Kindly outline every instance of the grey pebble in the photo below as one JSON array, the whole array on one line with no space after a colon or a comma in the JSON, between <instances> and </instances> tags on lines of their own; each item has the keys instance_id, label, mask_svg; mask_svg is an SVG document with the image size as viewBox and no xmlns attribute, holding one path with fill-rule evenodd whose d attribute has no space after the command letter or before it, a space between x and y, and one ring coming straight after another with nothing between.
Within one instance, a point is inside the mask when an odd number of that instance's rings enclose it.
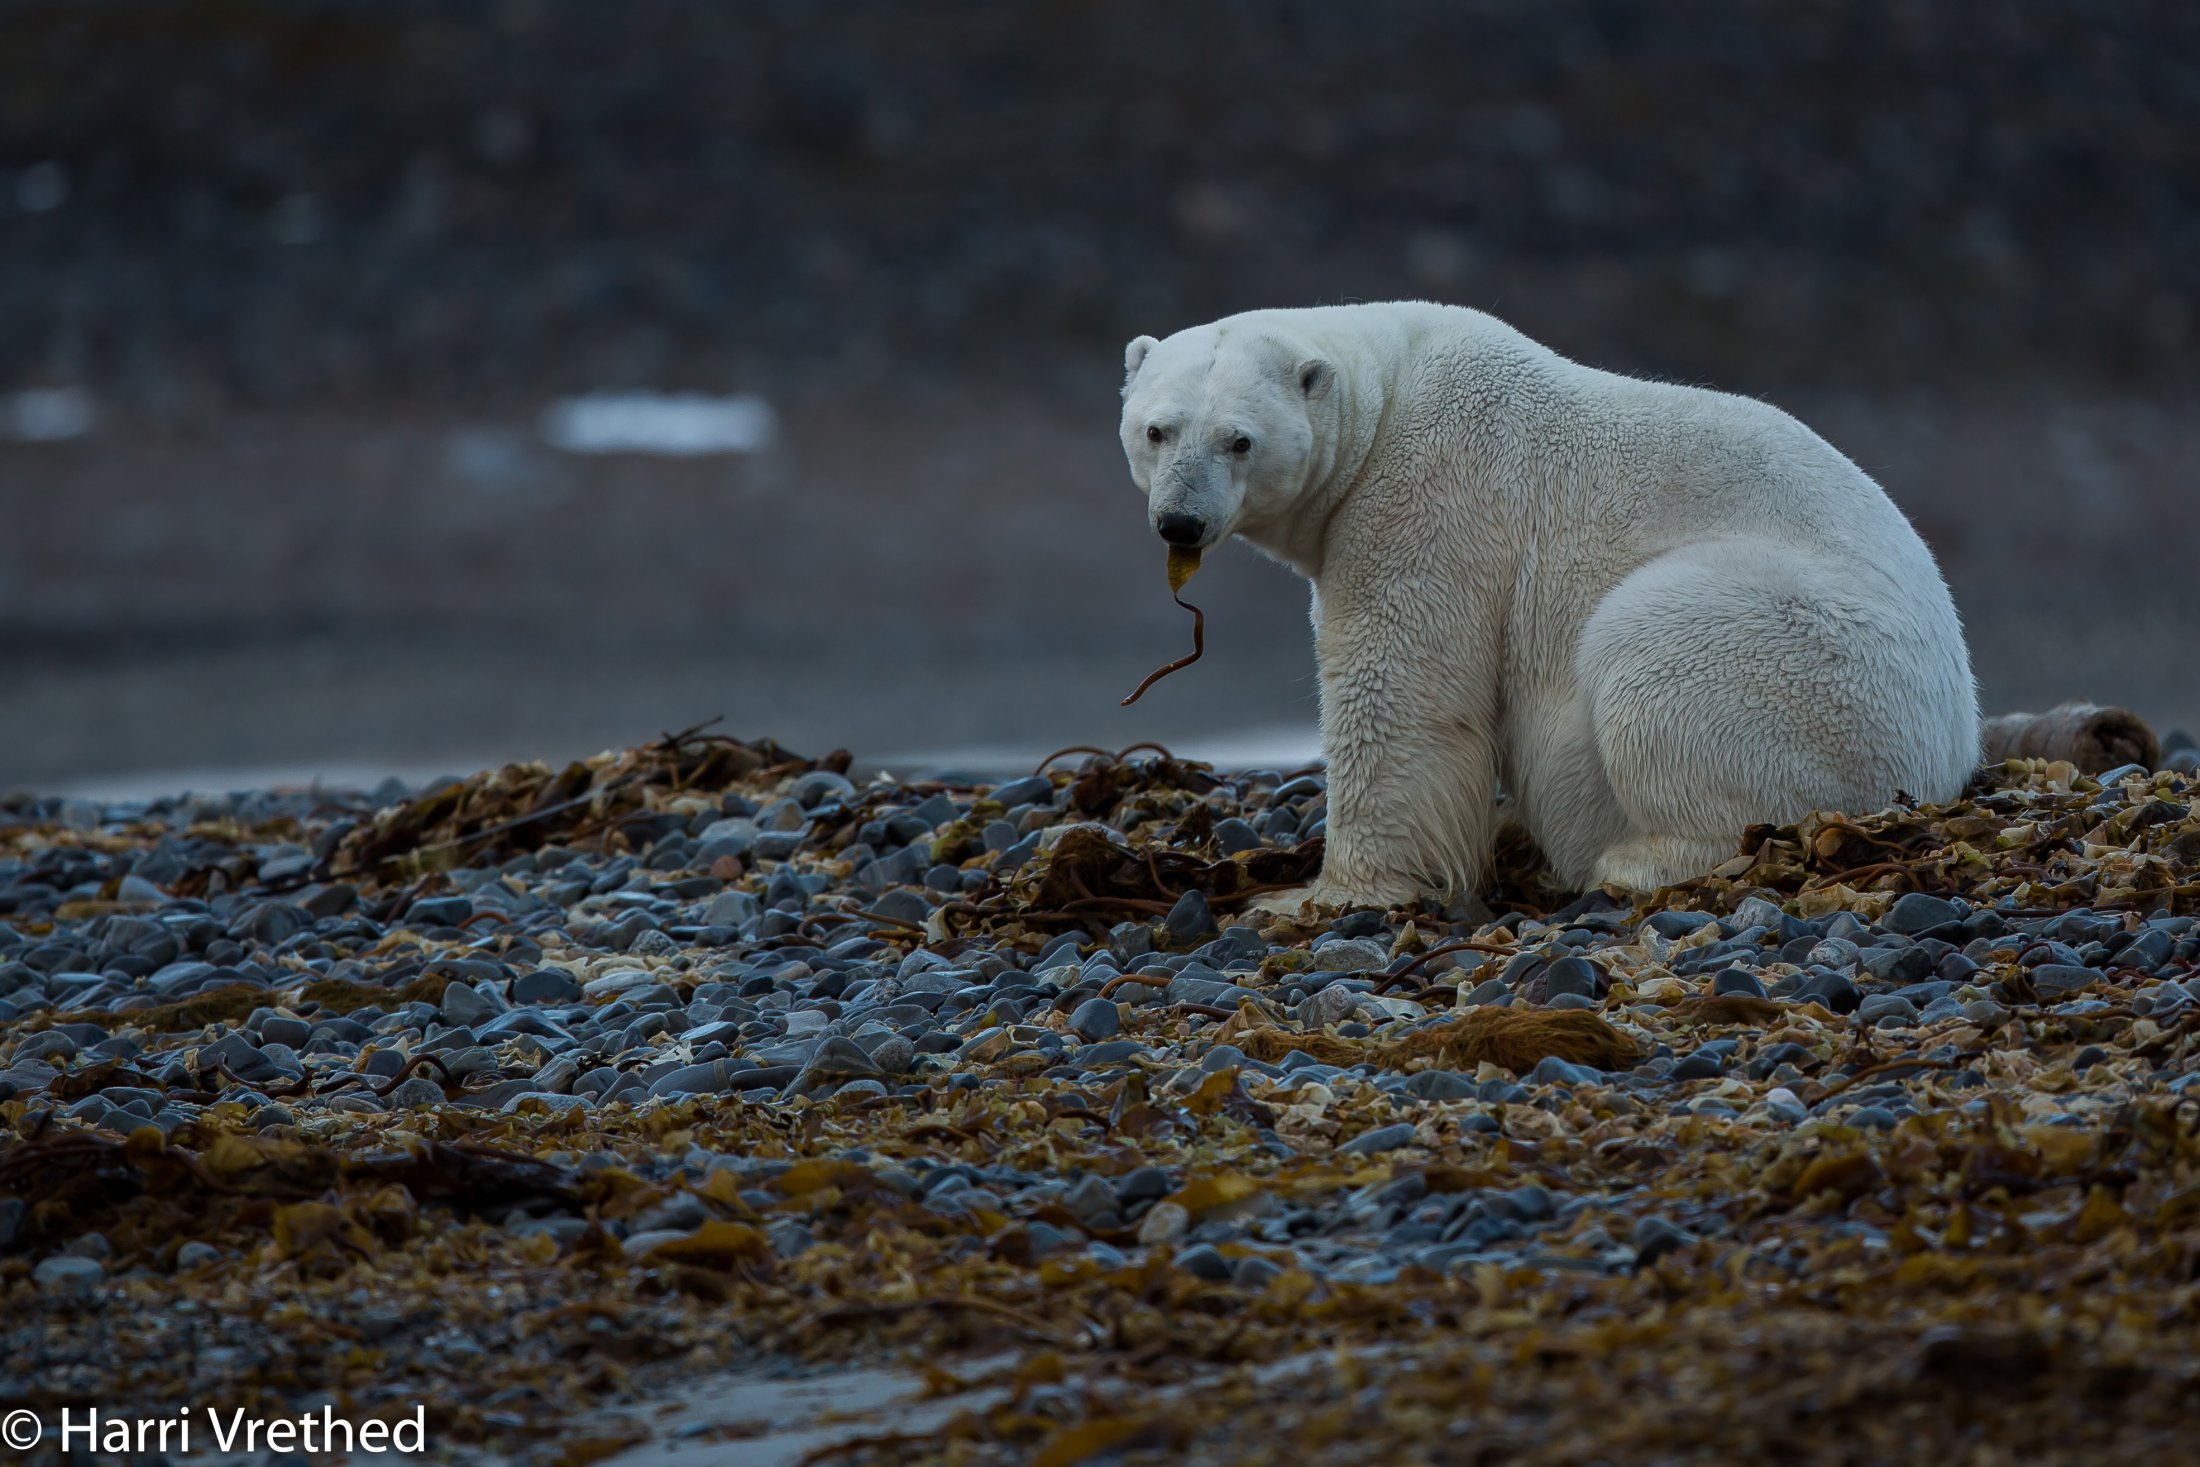
<instances>
[{"instance_id":1,"label":"grey pebble","mask_svg":"<svg viewBox=\"0 0 2200 1467\"><path fill-rule=\"evenodd\" d=\"M1127 1206L1142 1201L1156 1200L1171 1193L1175 1188L1166 1171L1157 1167L1146 1166L1137 1168L1126 1174L1116 1183L1115 1193L1119 1202Z\"/></svg>"},{"instance_id":2,"label":"grey pebble","mask_svg":"<svg viewBox=\"0 0 2200 1467\"><path fill-rule=\"evenodd\" d=\"M1373 1155L1396 1149L1414 1143L1415 1129L1413 1125L1401 1122L1368 1130L1352 1138L1338 1148L1340 1153L1351 1155Z\"/></svg>"},{"instance_id":3,"label":"grey pebble","mask_svg":"<svg viewBox=\"0 0 2200 1467\"><path fill-rule=\"evenodd\" d=\"M1563 1060L1555 1056L1548 1056L1539 1062L1525 1079L1526 1086L1537 1086L1554 1083L1572 1085L1600 1085L1606 1083L1606 1077L1595 1069Z\"/></svg>"},{"instance_id":4,"label":"grey pebble","mask_svg":"<svg viewBox=\"0 0 2200 1467\"><path fill-rule=\"evenodd\" d=\"M1186 892L1179 898L1164 919L1162 924L1171 936L1182 942L1193 941L1213 935L1218 930L1204 894L1195 889Z\"/></svg>"},{"instance_id":5,"label":"grey pebble","mask_svg":"<svg viewBox=\"0 0 2200 1467\"><path fill-rule=\"evenodd\" d=\"M1435 1101L1469 1100L1475 1098L1477 1088L1470 1078L1452 1071L1436 1069L1422 1071L1408 1078L1403 1088L1409 1094L1421 1099Z\"/></svg>"},{"instance_id":6,"label":"grey pebble","mask_svg":"<svg viewBox=\"0 0 2200 1467\"><path fill-rule=\"evenodd\" d=\"M1867 1024L1875 1024L1884 1019L1892 1018L1904 1024L1912 1023L1919 1017L1916 1005L1903 995L1894 993L1882 993L1864 997L1855 1011L1857 1019Z\"/></svg>"},{"instance_id":7,"label":"grey pebble","mask_svg":"<svg viewBox=\"0 0 2200 1467\"><path fill-rule=\"evenodd\" d=\"M1962 910L1952 900L1920 892L1911 892L1899 897L1890 907L1880 923L1886 930L1906 935L1914 935L1947 923L1962 920Z\"/></svg>"},{"instance_id":8,"label":"grey pebble","mask_svg":"<svg viewBox=\"0 0 2200 1467\"><path fill-rule=\"evenodd\" d=\"M89 1291L105 1281L105 1268L97 1259L70 1254L60 1254L43 1260L35 1266L32 1272L33 1281L41 1288L64 1293Z\"/></svg>"},{"instance_id":9,"label":"grey pebble","mask_svg":"<svg viewBox=\"0 0 2200 1467\"><path fill-rule=\"evenodd\" d=\"M1658 1215L1647 1215L1637 1220L1632 1231L1631 1240L1636 1250L1635 1263L1638 1268L1653 1263L1666 1254L1695 1240L1695 1235L1670 1220Z\"/></svg>"},{"instance_id":10,"label":"grey pebble","mask_svg":"<svg viewBox=\"0 0 2200 1467\"><path fill-rule=\"evenodd\" d=\"M999 785L989 792L988 797L1006 807L1013 808L1020 805L1051 801L1054 791L1052 781L1045 775L1033 775Z\"/></svg>"},{"instance_id":11,"label":"grey pebble","mask_svg":"<svg viewBox=\"0 0 2200 1467\"><path fill-rule=\"evenodd\" d=\"M1741 995L1764 998L1766 993L1762 983L1753 973L1738 967L1728 967L1715 974L1711 990L1714 995Z\"/></svg>"},{"instance_id":12,"label":"grey pebble","mask_svg":"<svg viewBox=\"0 0 2200 1467\"><path fill-rule=\"evenodd\" d=\"M513 1001L529 1004L559 1004L577 1002L582 996L581 987L568 972L553 968L542 968L524 974L513 980L510 991Z\"/></svg>"},{"instance_id":13,"label":"grey pebble","mask_svg":"<svg viewBox=\"0 0 2200 1467\"><path fill-rule=\"evenodd\" d=\"M1079 1005L1070 1015L1069 1026L1079 1037L1089 1042L1098 1042L1112 1038L1121 1032L1122 1024L1120 1011L1114 1000L1094 997Z\"/></svg>"},{"instance_id":14,"label":"grey pebble","mask_svg":"<svg viewBox=\"0 0 2200 1467\"><path fill-rule=\"evenodd\" d=\"M1252 1255L1238 1259L1232 1269L1232 1280L1236 1286L1249 1292L1260 1292L1285 1271L1282 1266L1267 1258L1256 1255Z\"/></svg>"},{"instance_id":15,"label":"grey pebble","mask_svg":"<svg viewBox=\"0 0 2200 1467\"><path fill-rule=\"evenodd\" d=\"M1569 955L1553 961L1544 972L1546 1000L1563 995L1575 995L1594 1000L1605 987L1601 970L1582 957Z\"/></svg>"},{"instance_id":16,"label":"grey pebble","mask_svg":"<svg viewBox=\"0 0 2200 1467\"><path fill-rule=\"evenodd\" d=\"M383 1098L384 1104L392 1110L444 1104L445 1096L440 1084L415 1074L397 1086Z\"/></svg>"}]
</instances>

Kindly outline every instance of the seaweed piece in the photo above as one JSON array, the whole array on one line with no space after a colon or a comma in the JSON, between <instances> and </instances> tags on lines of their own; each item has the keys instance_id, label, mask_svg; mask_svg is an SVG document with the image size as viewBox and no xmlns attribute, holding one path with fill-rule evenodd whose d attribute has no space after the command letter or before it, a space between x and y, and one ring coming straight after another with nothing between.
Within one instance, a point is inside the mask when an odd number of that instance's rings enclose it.
<instances>
[{"instance_id":1,"label":"seaweed piece","mask_svg":"<svg viewBox=\"0 0 2200 1467\"><path fill-rule=\"evenodd\" d=\"M1532 1009L1484 1007L1474 1009L1447 1024L1413 1033L1388 1048L1392 1062L1423 1056L1439 1058L1453 1067L1472 1067L1485 1061L1523 1074L1544 1059L1551 1057L1604 1070L1622 1069L1636 1062L1637 1046L1598 1014L1584 1009Z\"/></svg>"},{"instance_id":2,"label":"seaweed piece","mask_svg":"<svg viewBox=\"0 0 2200 1467\"><path fill-rule=\"evenodd\" d=\"M1129 706L1137 702L1151 686L1163 678L1200 660L1204 652L1204 614L1201 609L1184 601L1181 596L1181 589L1196 572L1200 564L1200 551L1173 547L1168 555L1168 576L1172 597L1179 606L1192 613L1194 618L1194 649L1190 654L1162 666L1149 675L1121 702L1121 706Z\"/></svg>"}]
</instances>

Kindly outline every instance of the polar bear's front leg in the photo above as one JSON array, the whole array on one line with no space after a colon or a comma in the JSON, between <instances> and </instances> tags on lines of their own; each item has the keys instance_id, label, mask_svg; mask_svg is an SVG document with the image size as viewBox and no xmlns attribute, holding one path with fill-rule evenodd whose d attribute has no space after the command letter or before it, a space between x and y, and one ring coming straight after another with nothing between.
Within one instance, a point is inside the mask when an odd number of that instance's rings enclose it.
<instances>
[{"instance_id":1,"label":"polar bear's front leg","mask_svg":"<svg viewBox=\"0 0 2200 1467\"><path fill-rule=\"evenodd\" d=\"M1492 836L1496 760L1489 737L1461 728L1400 727L1384 719L1325 718L1324 744L1330 770L1324 870L1306 896L1315 905L1395 907L1423 895L1442 897L1478 889L1486 868Z\"/></svg>"},{"instance_id":2,"label":"polar bear's front leg","mask_svg":"<svg viewBox=\"0 0 2200 1467\"><path fill-rule=\"evenodd\" d=\"M1465 637L1444 637L1392 615L1356 616L1332 598L1317 610L1322 709L1322 740L1329 773L1326 851L1322 876L1305 891L1270 900L1271 908L1288 909L1296 901L1331 907L1400 905L1424 894L1442 897L1478 889L1490 855L1497 766L1494 695L1461 652Z\"/></svg>"}]
</instances>

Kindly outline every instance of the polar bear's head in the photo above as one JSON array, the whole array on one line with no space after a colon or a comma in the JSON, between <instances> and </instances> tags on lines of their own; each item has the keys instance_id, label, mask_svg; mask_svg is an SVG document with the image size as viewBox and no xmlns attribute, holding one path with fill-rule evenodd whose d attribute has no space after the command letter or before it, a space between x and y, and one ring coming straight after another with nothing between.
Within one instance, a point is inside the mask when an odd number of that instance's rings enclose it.
<instances>
[{"instance_id":1,"label":"polar bear's head","mask_svg":"<svg viewBox=\"0 0 2200 1467\"><path fill-rule=\"evenodd\" d=\"M1134 481L1147 498L1150 524L1170 545L1202 550L1239 531L1259 540L1261 531L1279 523L1326 463L1329 433L1322 407L1335 378L1329 361L1257 328L1224 322L1186 330L1161 341L1141 335L1126 346L1121 438Z\"/></svg>"}]
</instances>

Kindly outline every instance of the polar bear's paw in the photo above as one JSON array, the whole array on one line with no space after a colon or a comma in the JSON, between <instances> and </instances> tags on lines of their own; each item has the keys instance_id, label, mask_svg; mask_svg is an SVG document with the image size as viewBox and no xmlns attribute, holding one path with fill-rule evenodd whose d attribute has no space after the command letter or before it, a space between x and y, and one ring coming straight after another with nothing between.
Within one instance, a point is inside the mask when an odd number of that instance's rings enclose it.
<instances>
[{"instance_id":1,"label":"polar bear's paw","mask_svg":"<svg viewBox=\"0 0 2200 1467\"><path fill-rule=\"evenodd\" d=\"M1667 886L1681 884L1704 874L1734 854L1735 841L1727 838L1687 838L1645 834L1614 845L1600 855L1591 871L1590 884L1622 888L1637 892L1653 892Z\"/></svg>"},{"instance_id":2,"label":"polar bear's paw","mask_svg":"<svg viewBox=\"0 0 2200 1467\"><path fill-rule=\"evenodd\" d=\"M1247 907L1248 913L1291 919L1300 919L1315 916L1320 904L1317 894L1319 882L1265 895Z\"/></svg>"},{"instance_id":3,"label":"polar bear's paw","mask_svg":"<svg viewBox=\"0 0 2200 1467\"><path fill-rule=\"evenodd\" d=\"M1417 893L1409 882L1396 887L1362 887L1318 879L1311 884L1268 895L1253 903L1249 910L1298 921L1316 920L1348 908L1371 908L1385 911L1413 900Z\"/></svg>"}]
</instances>

